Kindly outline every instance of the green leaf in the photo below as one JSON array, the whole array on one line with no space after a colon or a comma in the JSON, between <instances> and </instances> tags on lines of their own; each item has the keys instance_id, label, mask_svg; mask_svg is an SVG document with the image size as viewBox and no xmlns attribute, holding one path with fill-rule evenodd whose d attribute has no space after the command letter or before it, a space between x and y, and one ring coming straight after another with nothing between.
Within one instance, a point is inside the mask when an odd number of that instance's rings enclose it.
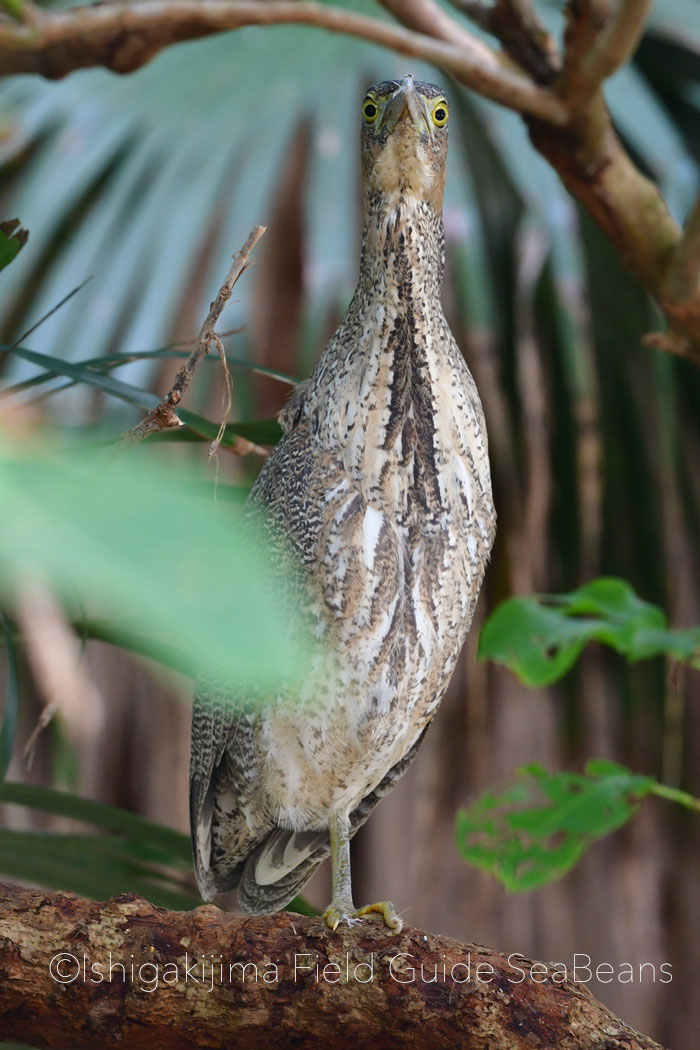
<instances>
[{"instance_id":1,"label":"green leaf","mask_svg":"<svg viewBox=\"0 0 700 1050\"><path fill-rule=\"evenodd\" d=\"M609 646L632 662L665 654L678 660L695 663L700 647L700 627L683 630L670 630L663 609L639 598L627 582L616 578L604 577L592 581L570 593L559 595L536 595L509 599L498 606L486 621L479 640L479 658L493 660L506 666L526 685L532 687L549 685L559 680L573 666L587 642L595 641Z\"/></svg>"},{"instance_id":2,"label":"green leaf","mask_svg":"<svg viewBox=\"0 0 700 1050\"><path fill-rule=\"evenodd\" d=\"M20 805L97 827L112 834L0 831L0 873L58 889L68 890L96 899L130 891L139 893L159 906L187 910L201 905L201 899L182 877L192 873L192 856L189 836L151 821L124 809L62 791L22 783L6 782L0 786L0 804ZM302 897L296 897L287 909L303 915L314 915L318 912Z\"/></svg>"},{"instance_id":3,"label":"green leaf","mask_svg":"<svg viewBox=\"0 0 700 1050\"><path fill-rule=\"evenodd\" d=\"M80 616L110 623L113 630L140 635L184 653L191 676L206 670L235 684L237 691L276 689L281 679L302 671L305 650L291 617L282 610L285 581L271 569L255 538L239 524L240 510L225 501L217 505L212 483L209 499L192 495L192 476L161 461L157 449L141 448L114 461L78 453L24 453L0 449L0 502L3 507L3 528L0 533L0 592L11 598L26 573L53 586L71 608L79 596Z\"/></svg>"},{"instance_id":4,"label":"green leaf","mask_svg":"<svg viewBox=\"0 0 700 1050\"><path fill-rule=\"evenodd\" d=\"M641 799L654 791L657 782L652 778L636 774L621 766L605 760L595 760L587 764L584 774L548 771L538 765L525 766L519 772L521 780L498 793L489 789L468 808L457 813L456 831L458 850L468 862L495 876L512 892L521 892L539 887L564 875L595 840L619 828L636 813Z\"/></svg>"},{"instance_id":5,"label":"green leaf","mask_svg":"<svg viewBox=\"0 0 700 1050\"><path fill-rule=\"evenodd\" d=\"M19 220L15 219L0 222L0 271L9 265L27 241L28 237L28 231L21 228Z\"/></svg>"},{"instance_id":6,"label":"green leaf","mask_svg":"<svg viewBox=\"0 0 700 1050\"><path fill-rule=\"evenodd\" d=\"M93 369L87 361L75 364L21 347L0 346L0 351L9 352L44 369L52 377L61 375L69 377L78 383L84 383L119 399L147 410L154 408L160 403L160 396ZM224 447L233 446L238 435L257 444L276 444L283 433L275 418L260 421L227 423L221 443ZM199 440L212 441L218 434L219 426L193 412L179 407L178 414L181 420ZM172 438L163 434L163 438L167 440Z\"/></svg>"},{"instance_id":7,"label":"green leaf","mask_svg":"<svg viewBox=\"0 0 700 1050\"><path fill-rule=\"evenodd\" d=\"M191 864L191 848L188 836L148 820L141 816L121 808L66 792L30 784L7 782L0 786L0 803L18 805L84 822L111 831L127 835L132 842L144 844L159 851L162 862L174 866L189 868Z\"/></svg>"},{"instance_id":8,"label":"green leaf","mask_svg":"<svg viewBox=\"0 0 700 1050\"><path fill-rule=\"evenodd\" d=\"M199 897L180 882L134 859L119 856L119 839L109 843L104 836L66 835L47 832L25 832L0 830L0 871L6 875L61 890L66 890L99 900L125 892L135 892L163 907L183 910L197 907L202 903Z\"/></svg>"},{"instance_id":9,"label":"green leaf","mask_svg":"<svg viewBox=\"0 0 700 1050\"><path fill-rule=\"evenodd\" d=\"M101 828L101 832L66 833L0 830L0 873L56 889L69 890L97 900L124 892L137 892L162 907L185 909L200 906L201 899L182 875L189 877L192 869L190 840L188 836L120 808L64 792L28 784L6 783L0 788L0 802L6 805L21 805Z\"/></svg>"},{"instance_id":10,"label":"green leaf","mask_svg":"<svg viewBox=\"0 0 700 1050\"><path fill-rule=\"evenodd\" d=\"M106 372L131 364L135 361L166 359L186 359L190 356L189 352L166 347L155 350L137 352L126 354L117 354L105 355L87 359L76 363L79 367L91 370ZM242 369L258 374L276 379L288 386L295 386L300 380L280 370L252 363L228 354L226 358L229 367ZM47 365L40 373L19 383L4 388L3 395L10 395L44 384L61 374ZM0 353L14 353L17 347L6 345L0 345ZM211 353L204 360L212 364L218 364L219 356ZM79 380L75 379L55 391L63 390L76 384ZM51 360L50 355L44 355L47 361ZM87 382L84 375L81 381ZM54 360L61 362L60 358Z\"/></svg>"},{"instance_id":11,"label":"green leaf","mask_svg":"<svg viewBox=\"0 0 700 1050\"><path fill-rule=\"evenodd\" d=\"M509 599L498 606L485 622L480 635L478 653L479 659L489 659L505 665L526 685L533 687L547 685L559 680L575 663L590 636L593 626L593 621L572 620L558 610L548 608L541 604L537 596Z\"/></svg>"},{"instance_id":12,"label":"green leaf","mask_svg":"<svg viewBox=\"0 0 700 1050\"><path fill-rule=\"evenodd\" d=\"M16 731L18 715L19 699L18 667L14 641L9 623L4 610L0 608L0 617L4 630L7 653L7 687L5 693L5 701L4 710L0 713L2 717L2 724L0 730L0 786L4 780L10 762Z\"/></svg>"}]
</instances>

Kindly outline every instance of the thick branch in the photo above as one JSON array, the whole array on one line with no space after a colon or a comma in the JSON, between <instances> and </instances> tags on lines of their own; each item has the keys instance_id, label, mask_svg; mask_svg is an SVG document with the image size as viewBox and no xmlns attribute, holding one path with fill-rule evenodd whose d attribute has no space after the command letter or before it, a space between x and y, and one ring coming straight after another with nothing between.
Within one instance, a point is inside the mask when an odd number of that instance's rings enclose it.
<instances>
[{"instance_id":1,"label":"thick branch","mask_svg":"<svg viewBox=\"0 0 700 1050\"><path fill-rule=\"evenodd\" d=\"M493 4L480 0L450 0L453 6L467 14L471 19L499 40L507 54L539 83L549 83L561 69L561 57L554 39L540 18L532 0L498 0Z\"/></svg>"},{"instance_id":2,"label":"thick branch","mask_svg":"<svg viewBox=\"0 0 700 1050\"><path fill-rule=\"evenodd\" d=\"M99 4L36 13L25 24L0 19L0 70L5 74L30 71L57 78L76 69L99 65L124 73L137 68L165 47L181 41L254 24L302 23L357 36L443 67L465 85L491 99L523 113L530 127L534 145L551 163L569 189L606 232L625 263L659 304L677 333L666 348L700 360L700 288L690 297L678 297L672 272L697 268L698 240L690 230L685 242L655 185L637 169L617 137L602 96L601 82L630 57L642 31L650 0L571 0L563 70L545 87L534 81L550 79L550 42L537 43L537 19L529 0L496 0L495 10L500 11L499 34L508 53L531 71L529 76L502 53L493 52L433 0L380 0L403 25L394 25L328 4L299 0L109 0ZM513 43L503 26L521 23L521 39ZM482 10L477 0L452 0L462 7Z\"/></svg>"},{"instance_id":3,"label":"thick branch","mask_svg":"<svg viewBox=\"0 0 700 1050\"><path fill-rule=\"evenodd\" d=\"M559 90L571 108L580 108L597 92L601 84L629 60L639 44L651 6L651 0L618 0L613 8L607 0L572 4L567 34L567 58Z\"/></svg>"},{"instance_id":4,"label":"thick branch","mask_svg":"<svg viewBox=\"0 0 700 1050\"><path fill-rule=\"evenodd\" d=\"M617 247L625 263L649 291L658 295L682 233L669 211L657 186L638 171L619 140L602 96L598 94L585 110L564 131L534 120L529 123L533 142L537 148L554 166L569 189L580 200Z\"/></svg>"},{"instance_id":5,"label":"thick branch","mask_svg":"<svg viewBox=\"0 0 700 1050\"><path fill-rule=\"evenodd\" d=\"M79 68L102 66L123 73L138 69L162 49L178 42L251 25L302 23L357 36L408 55L441 65L466 85L503 104L554 122L564 119L565 113L558 100L518 73L504 68L495 54L487 46L471 38L471 45L462 39L460 47L343 9L304 0L137 0L126 4L119 0L108 0L104 3L44 12L39 23L33 26L12 23L0 24L0 70L2 74L37 73L49 77L60 77Z\"/></svg>"},{"instance_id":6,"label":"thick branch","mask_svg":"<svg viewBox=\"0 0 700 1050\"><path fill-rule=\"evenodd\" d=\"M700 312L700 196L698 196L688 218L682 239L676 249L666 279L663 291L669 312L675 314L680 318L684 312Z\"/></svg>"},{"instance_id":7,"label":"thick branch","mask_svg":"<svg viewBox=\"0 0 700 1050\"><path fill-rule=\"evenodd\" d=\"M700 237L691 245L682 235L657 186L637 169L616 133L601 90L601 82L632 54L642 32L650 0L619 0L614 8L610 0L571 0L567 29L564 68L551 83L549 95L561 98L568 112L565 124L526 116L533 144L555 169L566 186L607 234L628 268L665 311L668 321L682 333L682 338L655 344L700 363L700 288L694 298L680 302L672 296L669 280L670 267L700 268ZM437 20L434 0L382 0L383 5L409 27L426 30L434 16L437 35L458 42L464 29L446 15ZM495 22L501 37L504 23L520 18L532 40L536 39L536 14L528 16L529 0L496 0L496 6L487 8L480 0L453 0L456 6L482 12L481 17ZM522 52L523 41L518 42L521 63L537 76L531 55L529 61Z\"/></svg>"},{"instance_id":8,"label":"thick branch","mask_svg":"<svg viewBox=\"0 0 700 1050\"><path fill-rule=\"evenodd\" d=\"M384 1050L409 1045L415 1050L451 1047L461 1050L531 1050L534 1045L579 1050L609 1047L618 1050L661 1050L655 1042L629 1029L591 996L585 984L557 981L542 963L531 977L532 961L408 929L397 936L371 922L331 934L321 921L285 914L262 918L235 917L209 905L188 913L166 912L131 894L100 904L66 894L31 891L0 884L0 1038L43 1047L110 1050L176 1050L232 1046L240 1050L267 1045L272 1031L277 1050L308 1045L332 1046L335 1050Z\"/></svg>"}]
</instances>

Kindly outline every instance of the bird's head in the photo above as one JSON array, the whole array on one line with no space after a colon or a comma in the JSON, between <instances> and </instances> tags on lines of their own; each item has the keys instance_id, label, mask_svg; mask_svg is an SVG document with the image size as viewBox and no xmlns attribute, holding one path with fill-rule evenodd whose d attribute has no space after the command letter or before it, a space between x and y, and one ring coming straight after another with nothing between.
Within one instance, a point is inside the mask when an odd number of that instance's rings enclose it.
<instances>
[{"instance_id":1,"label":"bird's head","mask_svg":"<svg viewBox=\"0 0 700 1050\"><path fill-rule=\"evenodd\" d=\"M427 202L439 216L441 211L444 186L449 114L448 104L442 90L435 85L416 81L409 75L402 80L381 82L369 88L362 105L362 159L365 194L369 201L378 200L383 204L391 205L408 198Z\"/></svg>"}]
</instances>

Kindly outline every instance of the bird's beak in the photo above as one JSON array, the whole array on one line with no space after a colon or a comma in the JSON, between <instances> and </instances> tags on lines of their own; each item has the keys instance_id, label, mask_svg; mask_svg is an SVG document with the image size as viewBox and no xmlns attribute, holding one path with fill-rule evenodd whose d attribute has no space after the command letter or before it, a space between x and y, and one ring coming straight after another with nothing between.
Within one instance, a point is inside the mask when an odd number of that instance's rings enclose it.
<instances>
[{"instance_id":1,"label":"bird's beak","mask_svg":"<svg viewBox=\"0 0 700 1050\"><path fill-rule=\"evenodd\" d=\"M409 74L400 82L400 86L388 104L384 122L388 129L389 133L393 132L400 120L409 118L419 133L427 133L431 135L433 130L425 102L415 89L413 77Z\"/></svg>"}]
</instances>

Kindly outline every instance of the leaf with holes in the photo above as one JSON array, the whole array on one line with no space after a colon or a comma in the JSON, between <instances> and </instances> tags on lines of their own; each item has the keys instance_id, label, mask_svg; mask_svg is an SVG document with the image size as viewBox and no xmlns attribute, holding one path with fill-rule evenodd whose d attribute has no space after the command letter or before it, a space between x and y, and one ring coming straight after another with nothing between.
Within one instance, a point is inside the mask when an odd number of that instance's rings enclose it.
<instances>
[{"instance_id":1,"label":"leaf with holes","mask_svg":"<svg viewBox=\"0 0 700 1050\"><path fill-rule=\"evenodd\" d=\"M610 577L603 577L592 581L572 592L560 595L536 595L512 598L498 606L485 623L479 641L479 658L492 660L505 665L526 685L532 687L549 685L561 679L575 663L586 643L595 641L609 646L632 662L664 654L696 666L700 649L700 628L669 630L663 609L639 598L626 581Z\"/></svg>"},{"instance_id":2,"label":"leaf with holes","mask_svg":"<svg viewBox=\"0 0 700 1050\"><path fill-rule=\"evenodd\" d=\"M496 877L510 892L521 892L537 888L566 874L593 842L622 826L636 813L641 799L654 790L656 783L653 778L636 774L612 762L598 760L587 765L584 775L568 772L550 772L538 765L526 766L519 770L520 780L499 793L490 788L467 808L458 812L456 827L458 849L466 861Z\"/></svg>"}]
</instances>

